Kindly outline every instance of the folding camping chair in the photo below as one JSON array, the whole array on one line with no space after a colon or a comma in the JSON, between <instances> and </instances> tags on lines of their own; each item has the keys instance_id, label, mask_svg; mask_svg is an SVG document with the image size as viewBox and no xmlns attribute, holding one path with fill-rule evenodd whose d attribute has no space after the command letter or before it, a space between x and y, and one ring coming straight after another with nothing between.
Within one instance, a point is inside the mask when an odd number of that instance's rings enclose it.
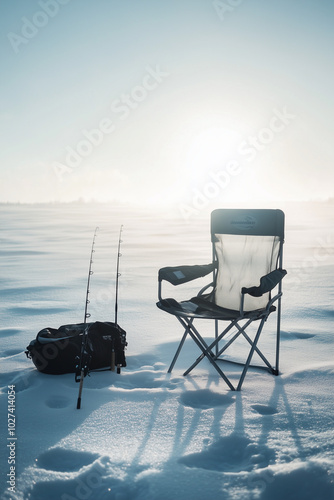
<instances>
[{"instance_id":1,"label":"folding camping chair","mask_svg":"<svg viewBox=\"0 0 334 500\"><path fill-rule=\"evenodd\" d=\"M276 376L279 372L279 356L282 279L286 273L282 268L284 233L284 214L281 210L257 209L218 209L211 213L212 264L187 266L165 267L159 270L159 297L158 308L176 317L184 329L184 333L168 371L171 372L188 335L192 338L202 353L186 371L184 375L188 374L206 357L224 380L231 390L240 390L255 351L262 361L261 366ZM197 295L189 300L179 302L172 298L162 298L162 281L166 281L174 285L179 285L210 274L214 275L212 282L202 288ZM276 310L276 330L274 342L275 362L274 368L258 347L258 341L268 316ZM217 363L221 360L242 364L243 368L236 388ZM245 343L249 348L243 361L226 357L225 351L239 338L245 339ZM194 325L194 321L200 319L213 320L215 326L211 344L207 343ZM246 330L253 322L257 322L255 332L248 334ZM219 327L221 321L229 324L222 332Z\"/></svg>"}]
</instances>

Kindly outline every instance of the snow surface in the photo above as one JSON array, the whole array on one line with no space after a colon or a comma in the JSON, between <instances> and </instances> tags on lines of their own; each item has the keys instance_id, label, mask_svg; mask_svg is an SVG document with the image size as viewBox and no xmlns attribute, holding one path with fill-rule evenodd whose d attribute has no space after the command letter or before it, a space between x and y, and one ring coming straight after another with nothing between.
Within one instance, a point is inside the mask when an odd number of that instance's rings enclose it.
<instances>
[{"instance_id":1,"label":"snow surface","mask_svg":"<svg viewBox=\"0 0 334 500\"><path fill-rule=\"evenodd\" d=\"M264 370L250 369L240 393L231 392L205 360L186 378L181 374L198 355L197 347L188 340L171 375L166 373L182 332L177 321L157 308L157 271L165 265L209 263L210 259L209 214L207 210L185 222L177 213L161 214L156 211L99 205L1 205L1 351L1 499L62 500L75 499L156 500L193 499L334 500L334 408L333 305L334 233L333 204L286 205L287 224L285 267L289 273L284 282L280 376L274 377ZM81 410L76 409L78 390L73 374L54 376L39 373L23 351L41 328L83 321L84 304L90 247L95 226L99 226L90 295L91 320L113 320L117 241L120 224L124 224L122 249L118 323L128 332L127 366L120 375L110 372L93 373L85 378ZM10 384L16 385L15 493L8 491L9 455L7 424L7 391ZM271 347L274 322L269 319L261 343L264 350ZM182 297L190 297L200 285L182 285ZM240 368L229 364L225 369L234 379ZM212 330L203 322L202 331L209 338ZM165 292L169 296L180 291L172 287Z\"/></svg>"}]
</instances>

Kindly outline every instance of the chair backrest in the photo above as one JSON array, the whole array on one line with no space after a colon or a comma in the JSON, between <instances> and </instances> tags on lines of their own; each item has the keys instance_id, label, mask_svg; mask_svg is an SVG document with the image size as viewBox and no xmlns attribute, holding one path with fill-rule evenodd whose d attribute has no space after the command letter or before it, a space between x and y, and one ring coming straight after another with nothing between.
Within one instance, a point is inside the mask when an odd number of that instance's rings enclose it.
<instances>
[{"instance_id":1,"label":"chair backrest","mask_svg":"<svg viewBox=\"0 0 334 500\"><path fill-rule=\"evenodd\" d=\"M211 215L211 236L213 247L213 258L218 261L218 269L216 277L214 296L215 304L228 309L238 310L240 306L242 287L259 286L260 278L279 267L282 267L282 248L284 240L284 214L281 210L259 209L219 209L213 211ZM260 297L245 296L244 310L249 311L260 309L266 306L270 297L269 292Z\"/></svg>"}]
</instances>

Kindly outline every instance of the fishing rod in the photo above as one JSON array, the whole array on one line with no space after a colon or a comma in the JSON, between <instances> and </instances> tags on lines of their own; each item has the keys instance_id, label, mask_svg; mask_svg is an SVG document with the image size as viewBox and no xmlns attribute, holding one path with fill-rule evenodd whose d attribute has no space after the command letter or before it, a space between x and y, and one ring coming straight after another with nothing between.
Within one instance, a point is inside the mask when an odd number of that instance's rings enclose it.
<instances>
[{"instance_id":1,"label":"fishing rod","mask_svg":"<svg viewBox=\"0 0 334 500\"><path fill-rule=\"evenodd\" d=\"M84 378L93 370L103 371L117 368L117 373L121 372L121 367L126 367L125 349L127 345L126 332L118 323L117 313L118 305L119 271L120 266L122 226L120 227L117 257L116 280L115 322L109 321L103 321L87 322L90 315L88 311L90 292L91 277L93 273L93 257L98 228L96 226L91 247L84 310L84 319L82 323L63 325L57 329L53 328L43 328L36 337L27 347L26 355L31 359L38 370L45 373L52 374L75 373L75 382L80 382L77 404L77 409L81 409L81 399L83 388ZM50 348L55 355L51 357L47 354Z\"/></svg>"},{"instance_id":2,"label":"fishing rod","mask_svg":"<svg viewBox=\"0 0 334 500\"><path fill-rule=\"evenodd\" d=\"M118 248L117 259L116 278L116 282L115 301L115 324L117 325L118 302L118 290L119 280L119 276L121 276L121 273L119 273L119 268L120 258L122 255L120 252L120 246L122 242L121 238L122 228L123 230L123 225L121 225L119 235Z\"/></svg>"},{"instance_id":3,"label":"fishing rod","mask_svg":"<svg viewBox=\"0 0 334 500\"><path fill-rule=\"evenodd\" d=\"M86 348L88 339L89 325L87 325L87 319L91 316L88 312L89 297L90 289L89 290L91 276L93 273L92 269L94 248L95 244L96 235L99 228L96 226L94 233L91 249L90 257L90 261L88 275L86 293L85 307L84 316L84 327L82 337L81 350L80 357L77 358L78 362L76 369L75 381L78 382L80 381L78 398L77 403L77 409L81 409L81 398L84 378L87 374L89 369L90 356L88 353Z\"/></svg>"},{"instance_id":4,"label":"fishing rod","mask_svg":"<svg viewBox=\"0 0 334 500\"><path fill-rule=\"evenodd\" d=\"M121 244L122 242L121 237L123 226L122 224L120 227L118 245L117 257L116 274L115 295L115 326L118 327L117 321L118 309L118 297L119 277L122 275L119 271L120 258L121 256L120 250ZM111 361L111 365L110 367L111 371L115 371L115 353L114 344L112 347ZM117 373L120 373L120 368L121 367L117 366Z\"/></svg>"}]
</instances>

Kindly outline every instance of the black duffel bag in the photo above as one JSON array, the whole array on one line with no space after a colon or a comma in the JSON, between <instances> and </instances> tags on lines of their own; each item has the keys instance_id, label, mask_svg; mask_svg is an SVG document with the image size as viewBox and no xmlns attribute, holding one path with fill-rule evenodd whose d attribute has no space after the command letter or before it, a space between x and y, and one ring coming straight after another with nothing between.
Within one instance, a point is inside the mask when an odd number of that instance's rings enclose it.
<instances>
[{"instance_id":1,"label":"black duffel bag","mask_svg":"<svg viewBox=\"0 0 334 500\"><path fill-rule=\"evenodd\" d=\"M112 362L116 365L118 371L120 371L120 367L126 367L125 353L126 341L126 332L117 324L110 322L96 322L92 323L86 323L63 325L57 329L51 328L45 328L38 333L35 340L31 341L25 352L28 358L32 359L33 363L40 372L51 374L58 374L73 373L77 372L78 366L78 361L81 355L84 333L88 327L88 331L85 346L85 353L89 359L89 370L110 369Z\"/></svg>"}]
</instances>

